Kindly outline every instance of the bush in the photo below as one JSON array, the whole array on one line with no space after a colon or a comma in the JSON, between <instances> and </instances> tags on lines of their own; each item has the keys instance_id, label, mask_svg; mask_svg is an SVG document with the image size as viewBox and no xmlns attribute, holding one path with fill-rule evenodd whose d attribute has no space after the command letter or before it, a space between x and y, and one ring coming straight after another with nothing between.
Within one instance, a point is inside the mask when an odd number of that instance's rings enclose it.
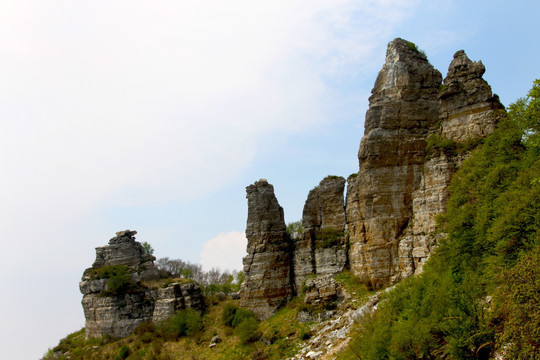
<instances>
[{"instance_id":1,"label":"bush","mask_svg":"<svg viewBox=\"0 0 540 360\"><path fill-rule=\"evenodd\" d=\"M346 235L345 232L338 230L331 226L322 228L317 232L316 237L316 243L315 248L327 248L336 246L341 245L344 240Z\"/></svg>"},{"instance_id":2,"label":"bush","mask_svg":"<svg viewBox=\"0 0 540 360\"><path fill-rule=\"evenodd\" d=\"M104 296L110 296L123 295L129 293L136 292L139 288L132 278L128 267L124 265L108 265L96 269L92 269L90 273L90 279L107 279L107 289L100 294Z\"/></svg>"},{"instance_id":3,"label":"bush","mask_svg":"<svg viewBox=\"0 0 540 360\"><path fill-rule=\"evenodd\" d=\"M301 221L294 221L296 222L292 222L287 225L286 230L289 235L292 239L300 239L302 236L304 229Z\"/></svg>"},{"instance_id":4,"label":"bush","mask_svg":"<svg viewBox=\"0 0 540 360\"><path fill-rule=\"evenodd\" d=\"M125 345L122 345L114 358L114 360L122 360L126 359L129 355L130 354L130 350L129 346Z\"/></svg>"},{"instance_id":5,"label":"bush","mask_svg":"<svg viewBox=\"0 0 540 360\"><path fill-rule=\"evenodd\" d=\"M174 340L180 337L194 335L202 330L203 325L201 313L192 309L184 309L186 310L181 310L161 324L159 331L165 338Z\"/></svg>"},{"instance_id":6,"label":"bush","mask_svg":"<svg viewBox=\"0 0 540 360\"><path fill-rule=\"evenodd\" d=\"M222 323L227 326L232 327L232 325L237 309L238 311L238 306L231 304L227 304L224 309L222 316Z\"/></svg>"},{"instance_id":7,"label":"bush","mask_svg":"<svg viewBox=\"0 0 540 360\"><path fill-rule=\"evenodd\" d=\"M240 323L238 323L235 329L235 333L240 339L243 345L245 344L257 341L261 337L261 333L258 329L259 325L258 321L253 317L243 319Z\"/></svg>"},{"instance_id":8,"label":"bush","mask_svg":"<svg viewBox=\"0 0 540 360\"><path fill-rule=\"evenodd\" d=\"M428 156L435 156L439 155L443 153L448 156L454 156L457 152L457 145L456 141L449 139L437 134L432 134L427 138L426 143L426 152Z\"/></svg>"},{"instance_id":9,"label":"bush","mask_svg":"<svg viewBox=\"0 0 540 360\"><path fill-rule=\"evenodd\" d=\"M246 320L253 319L257 320L254 314L251 310L241 308L233 304L227 304L224 309L222 316L222 323L227 326L235 328L241 323Z\"/></svg>"}]
</instances>

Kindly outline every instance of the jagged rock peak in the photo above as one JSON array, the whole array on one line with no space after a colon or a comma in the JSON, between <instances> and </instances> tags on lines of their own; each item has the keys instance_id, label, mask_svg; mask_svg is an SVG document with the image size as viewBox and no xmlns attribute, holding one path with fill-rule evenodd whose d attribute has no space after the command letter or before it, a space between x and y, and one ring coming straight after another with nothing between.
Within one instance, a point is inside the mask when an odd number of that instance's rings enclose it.
<instances>
[{"instance_id":1,"label":"jagged rock peak","mask_svg":"<svg viewBox=\"0 0 540 360\"><path fill-rule=\"evenodd\" d=\"M286 227L284 217L283 209L279 204L274 193L274 188L266 179L261 179L253 184L246 187L246 197L248 201L248 215L246 233L247 237L265 232L274 231L285 231Z\"/></svg>"},{"instance_id":2,"label":"jagged rock peak","mask_svg":"<svg viewBox=\"0 0 540 360\"><path fill-rule=\"evenodd\" d=\"M417 49L415 44L399 38L389 43L386 55L386 61L379 73L376 80L369 99L370 107L366 114L365 127L366 136L374 129L381 128L390 130L426 128L433 124L429 122L438 117L437 106L432 106L431 102L436 103L439 89L443 76L428 61L425 55ZM419 103L425 103L427 99L429 103L428 108L422 108ZM360 153L361 158L369 157L369 153ZM401 116L402 111L407 116ZM372 155L379 157L378 153Z\"/></svg>"},{"instance_id":3,"label":"jagged rock peak","mask_svg":"<svg viewBox=\"0 0 540 360\"><path fill-rule=\"evenodd\" d=\"M401 38L396 38L388 44L386 56L386 62L391 63L397 60L403 60L408 57L410 59L423 60L427 62L427 58L425 54L418 49L417 45L412 42L406 40Z\"/></svg>"},{"instance_id":4,"label":"jagged rock peak","mask_svg":"<svg viewBox=\"0 0 540 360\"><path fill-rule=\"evenodd\" d=\"M304 231L301 237L295 241L294 264L295 288L300 289L305 280L315 275L334 275L344 270L348 264L347 251L346 222L344 198L345 178L338 176L327 176L313 189L309 193L303 209L302 223Z\"/></svg>"},{"instance_id":5,"label":"jagged rock peak","mask_svg":"<svg viewBox=\"0 0 540 360\"><path fill-rule=\"evenodd\" d=\"M481 78L485 71L485 67L480 60L474 62L469 59L464 50L459 50L454 54L453 59L449 66L448 71L447 78L445 79L445 83L453 81L457 78Z\"/></svg>"},{"instance_id":6,"label":"jagged rock peak","mask_svg":"<svg viewBox=\"0 0 540 360\"><path fill-rule=\"evenodd\" d=\"M394 265L398 258L398 250L399 238L411 218L411 193L419 187L425 160L426 137L430 127L439 121L439 89L443 76L428 62L426 57L411 43L402 39L396 39L389 44L386 57L386 62L379 73L369 100L369 108L366 114L365 131L358 154L360 170L357 177L349 186L347 200L347 217L350 249L349 256L351 269L355 274L377 286L381 286L394 282L395 276Z\"/></svg>"},{"instance_id":7,"label":"jagged rock peak","mask_svg":"<svg viewBox=\"0 0 540 360\"><path fill-rule=\"evenodd\" d=\"M135 269L141 266L154 269L153 262L156 257L146 253L144 247L140 243L136 241L134 236L138 231L125 230L123 231L116 232L116 237L111 238L109 241L109 245L96 248L96 259L92 267L100 267L108 265L125 265Z\"/></svg>"},{"instance_id":8,"label":"jagged rock peak","mask_svg":"<svg viewBox=\"0 0 540 360\"><path fill-rule=\"evenodd\" d=\"M440 104L440 127L433 130L438 131L443 137L460 142L483 137L493 131L501 115L497 110L504 109L497 95L492 93L491 87L482 77L485 71L485 67L480 61L474 62L469 59L462 49L454 54L454 58L449 67L447 76L439 94Z\"/></svg>"}]
</instances>

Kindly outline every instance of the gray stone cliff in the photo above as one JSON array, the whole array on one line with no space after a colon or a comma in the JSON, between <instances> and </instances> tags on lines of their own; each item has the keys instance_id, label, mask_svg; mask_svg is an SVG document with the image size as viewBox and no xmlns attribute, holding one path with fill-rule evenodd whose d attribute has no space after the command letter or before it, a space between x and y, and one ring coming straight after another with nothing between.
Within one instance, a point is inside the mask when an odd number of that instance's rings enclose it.
<instances>
[{"instance_id":1,"label":"gray stone cliff","mask_svg":"<svg viewBox=\"0 0 540 360\"><path fill-rule=\"evenodd\" d=\"M338 177L328 177L308 194L302 217L303 233L291 246L284 232L282 209L277 205L272 186L268 201L253 201L262 197L256 194L260 186L271 187L266 182L248 187L248 210L251 215L255 211L258 216L248 215L248 256L244 260L246 274L255 293L255 282L262 284L268 270L272 269L272 286L265 285L257 295L257 304L265 304L265 288L273 302L273 306L267 308L266 316L277 308L275 298L286 299L291 293L298 294L302 288L308 287L309 299L328 298L327 294L333 293L330 277L348 268L356 275L375 288L385 287L420 272L441 234L436 233L436 215L445 211L451 177L482 139L492 132L500 118L505 116L504 107L482 76L486 70L482 63L471 61L463 50L456 52L443 83L441 74L429 63L425 55L412 43L398 38L389 43L385 63L378 75L370 99L365 121L365 133L358 152L359 172L348 177L345 201L344 196L345 179ZM270 224L277 228L256 233L252 229L264 227L268 228ZM243 305L254 306L249 297L245 297ZM273 237L272 247L267 247L269 234ZM288 267L292 258L292 270ZM253 261L255 254L259 261Z\"/></svg>"},{"instance_id":2,"label":"gray stone cliff","mask_svg":"<svg viewBox=\"0 0 540 360\"><path fill-rule=\"evenodd\" d=\"M310 191L303 210L302 223L304 231L300 238L295 240L294 263L295 289L300 289L307 277L314 274L323 275L335 274L344 270L348 264L347 251L348 243L346 233L346 221L344 196L345 178L336 176L329 176L321 181L318 186Z\"/></svg>"},{"instance_id":3,"label":"gray stone cliff","mask_svg":"<svg viewBox=\"0 0 540 360\"><path fill-rule=\"evenodd\" d=\"M119 232L109 241L109 245L96 248L96 259L92 267L86 270L79 285L80 290L83 295L82 304L86 320L85 327L85 333L87 338L104 336L123 337L127 336L141 323L152 320L156 322L168 318L178 310L188 308L203 310L205 305L199 285L191 281L172 282L161 288L144 284L153 282L158 283L161 279L160 273L153 263L155 259L152 255L146 254L142 245L135 240L136 231L127 230Z\"/></svg>"},{"instance_id":4,"label":"gray stone cliff","mask_svg":"<svg viewBox=\"0 0 540 360\"><path fill-rule=\"evenodd\" d=\"M248 240L247 249L247 255L243 259L244 270L246 277L242 285L241 294L241 305L252 310L259 319L265 319L272 315L279 306L291 299L294 293L292 271L292 244L289 236L286 231L283 210L276 199L273 186L265 180L261 179L246 188L248 204L248 214L246 232L246 236Z\"/></svg>"}]
</instances>

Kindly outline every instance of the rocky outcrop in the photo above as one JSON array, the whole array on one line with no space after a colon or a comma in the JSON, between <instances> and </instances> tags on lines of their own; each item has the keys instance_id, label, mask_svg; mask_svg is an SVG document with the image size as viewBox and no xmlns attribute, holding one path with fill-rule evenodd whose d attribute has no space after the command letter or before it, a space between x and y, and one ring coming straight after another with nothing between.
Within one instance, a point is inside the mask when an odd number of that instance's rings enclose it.
<instances>
[{"instance_id":1,"label":"rocky outcrop","mask_svg":"<svg viewBox=\"0 0 540 360\"><path fill-rule=\"evenodd\" d=\"M366 114L365 127L365 135L360 144L359 156L360 170L350 191L356 195L347 205L347 217L349 222L350 250L349 256L352 272L378 287L392 282L395 275L393 266L398 259L398 240L407 226L412 216L412 193L420 185L425 157L426 139L429 127L434 125L439 117L438 94L442 76L411 43L401 39L397 39L389 44L385 63L378 76L369 101L370 105Z\"/></svg>"},{"instance_id":2,"label":"rocky outcrop","mask_svg":"<svg viewBox=\"0 0 540 360\"><path fill-rule=\"evenodd\" d=\"M150 280L159 278L159 272L152 261L156 260L154 256L146 253L143 245L135 240L136 231L125 230L116 233L116 236L110 239L108 246L96 247L96 259L91 267L96 268L100 268L106 266L124 265L135 271L136 280Z\"/></svg>"},{"instance_id":3,"label":"rocky outcrop","mask_svg":"<svg viewBox=\"0 0 540 360\"><path fill-rule=\"evenodd\" d=\"M412 193L412 217L409 225L400 239L398 252L399 262L395 271L397 280L420 272L437 240L445 235L436 232L436 215L445 211L449 194L448 189L452 176L472 150L484 137L492 132L500 118L506 115L497 95L492 94L491 87L482 77L485 69L481 62L472 62L461 49L454 56L439 94L439 122L429 129L427 141L428 149L419 187Z\"/></svg>"},{"instance_id":4,"label":"rocky outcrop","mask_svg":"<svg viewBox=\"0 0 540 360\"><path fill-rule=\"evenodd\" d=\"M454 58L449 66L448 72L440 91L440 127L435 130L445 138L460 142L481 138L492 132L501 115L500 110L504 109L497 95L493 95L489 85L482 77L486 69L481 61L475 63L469 59L462 49L454 54Z\"/></svg>"},{"instance_id":5,"label":"rocky outcrop","mask_svg":"<svg viewBox=\"0 0 540 360\"><path fill-rule=\"evenodd\" d=\"M272 315L279 307L293 297L292 248L292 243L286 231L283 210L276 199L273 186L265 180L261 179L246 188L248 203L248 215L246 231L246 236L248 240L247 249L248 254L243 258L244 272L246 276L241 288L241 305L251 309L259 319L264 319Z\"/></svg>"},{"instance_id":6,"label":"rocky outcrop","mask_svg":"<svg viewBox=\"0 0 540 360\"><path fill-rule=\"evenodd\" d=\"M314 305L321 304L327 304L337 300L340 290L338 283L337 284L332 275L324 275L313 278L310 278L306 280L303 286L304 298L304 303Z\"/></svg>"},{"instance_id":7,"label":"rocky outcrop","mask_svg":"<svg viewBox=\"0 0 540 360\"><path fill-rule=\"evenodd\" d=\"M344 198L345 178L336 176L328 176L320 182L318 186L310 191L303 210L302 223L304 231L300 239L295 239L294 268L295 283L297 290L301 287L307 277L313 274L326 275L336 274L344 270L348 263L347 252L346 220Z\"/></svg>"},{"instance_id":8,"label":"rocky outcrop","mask_svg":"<svg viewBox=\"0 0 540 360\"><path fill-rule=\"evenodd\" d=\"M157 289L157 294L152 319L154 322L158 322L167 319L179 310L189 308L198 310L202 310L205 308L205 304L199 284L193 281L185 280L186 281L172 283L163 288Z\"/></svg>"},{"instance_id":9,"label":"rocky outcrop","mask_svg":"<svg viewBox=\"0 0 540 360\"><path fill-rule=\"evenodd\" d=\"M170 283L159 289L161 277L160 273L153 263L155 259L152 255L146 253L143 246L135 240L136 231L126 230L118 233L109 241L109 245L96 248L96 259L92 267L84 271L80 286L80 290L83 295L82 304L86 320L85 333L87 338L109 335L115 337L124 337L130 334L140 323L152 320L161 321L173 315L176 311L187 307L199 310L204 310L204 303L199 285L192 281L183 279L180 283L167 279Z\"/></svg>"},{"instance_id":10,"label":"rocky outcrop","mask_svg":"<svg viewBox=\"0 0 540 360\"><path fill-rule=\"evenodd\" d=\"M328 177L309 193L302 216L303 233L294 243L292 254L285 255L286 244L277 250L267 247L259 234L248 247L247 264L257 264L260 273L267 266L274 266L278 252L282 258L282 281L274 280L284 292L286 280L292 274L287 270L291 255L293 260L293 282L297 292L311 279L335 274L349 267L353 273L375 288L386 287L420 271L442 234L436 232L436 215L445 211L451 177L483 137L492 132L500 118L505 115L504 108L481 75L486 71L481 62L472 62L463 51L456 52L443 84L441 74L429 63L425 55L414 44L402 39L396 39L388 45L385 63L378 75L371 95L365 121L365 135L361 141L358 154L359 172L348 177L345 206L343 202L344 179L340 177ZM255 226L251 221L262 222L256 226L263 227L278 220L279 206L260 207L269 213L248 218L248 228ZM248 187L248 199L255 196L257 186ZM255 253L261 259L268 255L269 261L264 266L262 260L252 261ZM276 236L283 245L288 242L280 235ZM285 224L279 222L280 232ZM256 301L265 303L259 296Z\"/></svg>"}]
</instances>

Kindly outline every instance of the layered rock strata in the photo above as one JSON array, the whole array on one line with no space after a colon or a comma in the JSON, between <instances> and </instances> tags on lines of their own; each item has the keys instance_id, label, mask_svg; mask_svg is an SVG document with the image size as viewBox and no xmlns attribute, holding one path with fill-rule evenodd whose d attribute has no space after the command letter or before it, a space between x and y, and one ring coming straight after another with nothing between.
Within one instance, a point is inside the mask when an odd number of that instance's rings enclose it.
<instances>
[{"instance_id":1,"label":"layered rock strata","mask_svg":"<svg viewBox=\"0 0 540 360\"><path fill-rule=\"evenodd\" d=\"M345 178L336 176L328 176L320 182L318 186L310 191L303 210L302 223L304 230L300 239L296 239L294 253L294 272L296 289L300 289L307 277L313 274L324 275L330 275L338 273L344 270L348 263L347 251L348 245L346 231L346 222L344 196Z\"/></svg>"},{"instance_id":2,"label":"layered rock strata","mask_svg":"<svg viewBox=\"0 0 540 360\"><path fill-rule=\"evenodd\" d=\"M80 286L80 290L83 295L82 304L86 320L85 333L87 338L105 336L124 337L130 334L140 323L152 320L161 321L171 316L178 310L188 308L204 310L204 303L200 288L197 283L187 280L168 284L163 288L145 286L145 282L153 282L159 285L161 274L152 262L156 259L151 255L146 253L143 246L135 240L136 231L126 230L118 233L109 241L109 245L96 248L96 259L92 267L84 271Z\"/></svg>"},{"instance_id":3,"label":"layered rock strata","mask_svg":"<svg viewBox=\"0 0 540 360\"><path fill-rule=\"evenodd\" d=\"M246 231L248 255L243 258L244 270L246 277L242 285L241 294L241 305L251 309L259 319L265 319L272 315L279 306L291 299L294 293L293 285L292 258L292 243L286 231L283 210L276 199L273 186L265 180L261 179L246 188L248 204L248 215Z\"/></svg>"},{"instance_id":4,"label":"layered rock strata","mask_svg":"<svg viewBox=\"0 0 540 360\"><path fill-rule=\"evenodd\" d=\"M300 239L295 239L291 248L286 235L272 235L273 242L265 241L264 230L256 234L252 229L279 223L279 232L271 231L267 234L282 234L285 225L282 221L282 209L278 206L261 205L271 202L266 200L256 204L253 199L263 199L258 193L258 187L270 186L266 183L248 187L248 211L256 211L257 217L248 215L249 254L243 262L249 279L252 264L258 264L254 271L260 284L267 267L281 269L282 280L275 278L277 271L272 272L273 286L264 285L283 299L291 293L287 279L292 276L292 283L297 292L313 277L332 275L348 267L358 276L376 288L384 287L421 271L424 264L441 234L437 234L435 216L445 210L448 197L448 188L453 174L484 137L492 132L500 118L505 115L504 108L481 75L486 71L481 62L472 62L463 51L456 52L443 84L441 74L429 63L426 57L414 44L402 39L396 39L388 45L385 63L378 75L371 95L365 121L365 133L358 152L359 172L348 177L345 207L343 203L344 178L334 177L325 178L315 189L310 191L304 207L302 222L305 229ZM275 265L277 254L283 259L282 267ZM257 297L257 303L265 303L262 292ZM265 266L262 260L252 261L255 255L260 259L269 258ZM277 204L272 187L271 192L272 204ZM288 268L291 256L293 260L292 273ZM284 253L288 247L291 251L288 255ZM276 251L277 243L282 243Z\"/></svg>"},{"instance_id":5,"label":"layered rock strata","mask_svg":"<svg viewBox=\"0 0 540 360\"><path fill-rule=\"evenodd\" d=\"M397 39L389 44L385 64L379 73L371 96L365 122L365 135L361 142L358 156L361 169L351 185L351 195L347 207L347 217L349 221L350 247L350 264L354 273L371 282L377 287L391 282L394 275L394 263L398 258L398 239L406 228L412 215L412 192L417 189L421 181L428 129L436 123L439 117L439 108L438 95L442 76L412 44L404 40Z\"/></svg>"},{"instance_id":6,"label":"layered rock strata","mask_svg":"<svg viewBox=\"0 0 540 360\"><path fill-rule=\"evenodd\" d=\"M399 262L396 267L393 282L420 272L438 238L445 235L436 232L436 215L445 211L449 194L448 189L452 176L470 152L484 137L492 132L500 118L505 115L504 107L496 94L492 94L491 87L482 77L486 69L481 62L472 62L462 49L455 53L453 60L449 66L447 75L439 93L439 121L429 129L427 141L428 147L420 184L412 194L412 217L409 225L400 239L398 252Z\"/></svg>"}]
</instances>

